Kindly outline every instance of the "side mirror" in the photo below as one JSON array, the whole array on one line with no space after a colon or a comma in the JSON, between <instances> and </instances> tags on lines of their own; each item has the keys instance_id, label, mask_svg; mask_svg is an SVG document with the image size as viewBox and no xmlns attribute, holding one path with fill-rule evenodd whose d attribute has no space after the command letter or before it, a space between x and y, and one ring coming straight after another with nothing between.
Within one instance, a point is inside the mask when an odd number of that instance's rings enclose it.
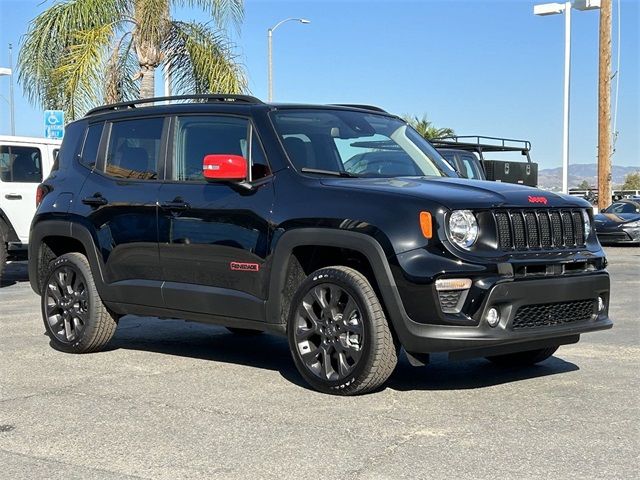
<instances>
[{"instance_id":1,"label":"side mirror","mask_svg":"<svg viewBox=\"0 0 640 480\"><path fill-rule=\"evenodd\" d=\"M203 175L205 179L215 181L243 181L247 179L248 173L248 163L246 159L240 155L226 154L209 154L204 157L203 162Z\"/></svg>"}]
</instances>

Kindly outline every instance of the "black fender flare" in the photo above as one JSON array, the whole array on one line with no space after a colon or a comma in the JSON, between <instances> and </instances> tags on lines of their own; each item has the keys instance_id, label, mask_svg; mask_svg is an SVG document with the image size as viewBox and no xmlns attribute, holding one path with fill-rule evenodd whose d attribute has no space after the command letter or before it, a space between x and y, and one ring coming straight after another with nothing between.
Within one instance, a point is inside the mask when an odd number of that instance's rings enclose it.
<instances>
[{"instance_id":1,"label":"black fender flare","mask_svg":"<svg viewBox=\"0 0 640 480\"><path fill-rule=\"evenodd\" d=\"M107 290L103 273L103 264L97 251L93 237L87 228L77 222L69 220L44 220L34 223L30 234L28 272L31 286L35 293L41 294L38 282L38 271L40 260L40 251L43 239L50 236L65 237L79 241L83 246L87 256L98 292L102 296Z\"/></svg>"},{"instance_id":2,"label":"black fender flare","mask_svg":"<svg viewBox=\"0 0 640 480\"><path fill-rule=\"evenodd\" d=\"M7 228L7 238L9 242L18 242L20 241L14 228L12 224L5 213L1 208L0 210L0 222L5 224Z\"/></svg>"},{"instance_id":3,"label":"black fender flare","mask_svg":"<svg viewBox=\"0 0 640 480\"><path fill-rule=\"evenodd\" d=\"M403 330L402 326L406 315L400 296L385 253L381 245L371 236L361 233L323 228L301 228L285 232L278 240L275 247L271 267L269 289L266 304L266 323L286 325L286 318L282 318L283 293L287 277L287 269L293 249L300 246L319 246L344 248L358 251L366 257L371 266L387 312L396 330Z\"/></svg>"}]
</instances>

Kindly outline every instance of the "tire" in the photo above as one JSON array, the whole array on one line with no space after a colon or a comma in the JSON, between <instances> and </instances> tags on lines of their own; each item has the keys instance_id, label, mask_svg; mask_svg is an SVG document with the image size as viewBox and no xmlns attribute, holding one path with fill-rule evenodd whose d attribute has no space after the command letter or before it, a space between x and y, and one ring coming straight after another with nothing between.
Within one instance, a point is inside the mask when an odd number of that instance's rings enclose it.
<instances>
[{"instance_id":1,"label":"tire","mask_svg":"<svg viewBox=\"0 0 640 480\"><path fill-rule=\"evenodd\" d=\"M263 333L263 331L259 330L241 328L231 327L224 327L231 333L241 336L255 336L259 335Z\"/></svg>"},{"instance_id":2,"label":"tire","mask_svg":"<svg viewBox=\"0 0 640 480\"><path fill-rule=\"evenodd\" d=\"M8 252L8 247L7 243L8 237L6 229L2 221L0 221L0 285L2 282L2 276L6 265Z\"/></svg>"},{"instance_id":3,"label":"tire","mask_svg":"<svg viewBox=\"0 0 640 480\"><path fill-rule=\"evenodd\" d=\"M304 280L293 297L288 319L288 341L295 365L302 376L314 389L326 393L341 395L355 395L374 391L383 385L392 373L398 361L398 353L382 307L373 289L365 276L353 269L341 265L319 269Z\"/></svg>"},{"instance_id":4,"label":"tire","mask_svg":"<svg viewBox=\"0 0 640 480\"><path fill-rule=\"evenodd\" d=\"M549 347L546 348L495 356L485 357L490 361L498 365L506 367L521 367L528 366L542 362L552 356L559 347Z\"/></svg>"},{"instance_id":5,"label":"tire","mask_svg":"<svg viewBox=\"0 0 640 480\"><path fill-rule=\"evenodd\" d=\"M117 319L104 305L97 291L88 261L85 256L79 253L68 253L57 258L50 263L42 291L41 300L42 315L47 335L50 337L52 347L63 352L74 353L87 353L101 350L112 339L117 326Z\"/></svg>"}]
</instances>

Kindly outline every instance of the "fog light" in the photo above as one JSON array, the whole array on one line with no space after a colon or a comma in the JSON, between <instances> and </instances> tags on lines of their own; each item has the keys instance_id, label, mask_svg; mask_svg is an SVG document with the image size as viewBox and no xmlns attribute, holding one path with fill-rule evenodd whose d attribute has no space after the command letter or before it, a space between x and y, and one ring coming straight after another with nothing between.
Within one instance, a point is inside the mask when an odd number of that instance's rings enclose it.
<instances>
[{"instance_id":1,"label":"fog light","mask_svg":"<svg viewBox=\"0 0 640 480\"><path fill-rule=\"evenodd\" d=\"M603 298L602 297L598 297L598 313L600 313L604 311L605 307L605 303Z\"/></svg>"},{"instance_id":2,"label":"fog light","mask_svg":"<svg viewBox=\"0 0 640 480\"><path fill-rule=\"evenodd\" d=\"M490 326L493 327L497 326L499 322L500 318L498 310L496 308L492 308L490 309L489 309L485 316L485 319Z\"/></svg>"}]
</instances>

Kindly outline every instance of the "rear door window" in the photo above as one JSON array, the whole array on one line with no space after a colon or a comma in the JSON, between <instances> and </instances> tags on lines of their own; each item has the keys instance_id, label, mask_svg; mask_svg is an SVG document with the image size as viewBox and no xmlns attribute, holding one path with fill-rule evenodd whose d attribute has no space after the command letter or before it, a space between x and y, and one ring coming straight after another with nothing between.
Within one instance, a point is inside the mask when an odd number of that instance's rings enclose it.
<instances>
[{"instance_id":1,"label":"rear door window","mask_svg":"<svg viewBox=\"0 0 640 480\"><path fill-rule=\"evenodd\" d=\"M24 146L20 146L0 145L0 181L11 183L40 183L42 180L42 155L40 149L36 147Z\"/></svg>"},{"instance_id":2,"label":"rear door window","mask_svg":"<svg viewBox=\"0 0 640 480\"><path fill-rule=\"evenodd\" d=\"M106 155L105 173L116 178L144 180L153 180L158 178L158 160L160 153L164 118L152 118L138 119L113 122Z\"/></svg>"}]
</instances>

